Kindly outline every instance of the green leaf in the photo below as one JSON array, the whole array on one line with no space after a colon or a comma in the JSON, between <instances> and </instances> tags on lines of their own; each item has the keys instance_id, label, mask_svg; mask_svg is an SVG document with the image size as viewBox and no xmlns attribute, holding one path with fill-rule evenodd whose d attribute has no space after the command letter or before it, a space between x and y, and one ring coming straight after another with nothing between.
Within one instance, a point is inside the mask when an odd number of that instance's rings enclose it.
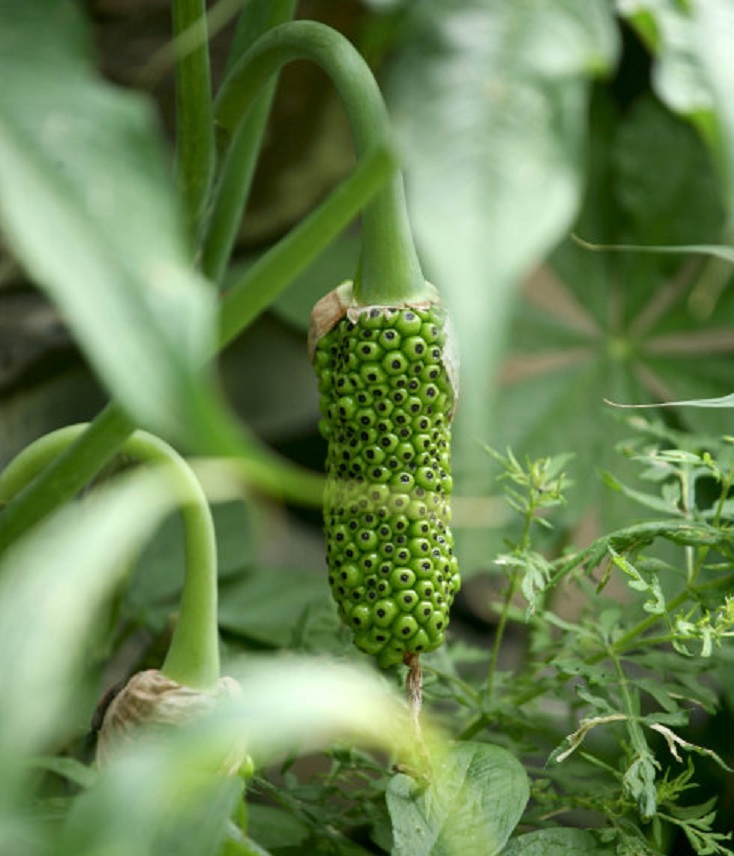
<instances>
[{"instance_id":1,"label":"green leaf","mask_svg":"<svg viewBox=\"0 0 734 856\"><path fill-rule=\"evenodd\" d=\"M485 481L477 461L477 439L487 439L488 427L495 412L494 385L518 282L559 239L572 220L580 198L582 157L590 76L610 67L616 52L616 30L607 4L596 0L579 4L573 0L531 0L509 3L499 0L421 0L410 7L401 53L395 65L390 89L392 110L403 147L412 219L429 276L444 293L458 325L464 393L457 417L456 474L465 490Z\"/></svg>"},{"instance_id":2,"label":"green leaf","mask_svg":"<svg viewBox=\"0 0 734 856\"><path fill-rule=\"evenodd\" d=\"M652 73L652 83L659 97L675 111L685 114L694 114L710 110L712 106L711 93L697 53L692 22L692 5L672 0L617 0L617 8L638 33L643 41L658 58Z\"/></svg>"},{"instance_id":3,"label":"green leaf","mask_svg":"<svg viewBox=\"0 0 734 856\"><path fill-rule=\"evenodd\" d=\"M217 775L211 761L198 745L186 749L169 740L145 746L145 755L139 752L103 770L96 785L76 801L55 849L62 856L98 856L104 852L125 856L217 856L226 833L229 818L242 794L242 783L239 779Z\"/></svg>"},{"instance_id":4,"label":"green leaf","mask_svg":"<svg viewBox=\"0 0 734 856\"><path fill-rule=\"evenodd\" d=\"M639 464L621 459L614 446L631 435L640 418L608 407L603 400L637 403L717 397L731 390L730 363L734 347L734 302L730 288L711 292L711 269L701 260L665 255L591 252L568 240L553 253L547 265L533 277L516 311L510 352L504 367L505 384L499 400L495 447L511 446L517 455L535 458L573 449L576 456L567 469L574 486L556 520L577 520L579 514L593 507L600 509L603 527L612 528L629 523L630 507L624 496L603 491L603 484L590 473L612 469L620 482L634 486ZM620 117L603 95L594 104L591 121L593 169L587 199L575 230L586 238L612 243L707 243L721 231L724 218L715 170L705 147L692 129L647 97L640 100ZM729 431L725 412L692 407L675 413L676 426L717 436Z\"/></svg>"},{"instance_id":5,"label":"green leaf","mask_svg":"<svg viewBox=\"0 0 734 856\"><path fill-rule=\"evenodd\" d=\"M293 658L249 659L243 667L230 664L243 690L206 715L180 728L143 733L135 746L102 769L96 785L77 801L59 841L54 841L53 852L63 856L202 856L217 853L241 789L239 780L222 774L245 748L258 762L270 762L286 753L324 749L337 739L377 746L389 752L407 751L411 733L405 707L374 672L341 666L321 658L310 660ZM282 839L297 836L298 824L281 827Z\"/></svg>"},{"instance_id":6,"label":"green leaf","mask_svg":"<svg viewBox=\"0 0 734 856\"><path fill-rule=\"evenodd\" d=\"M424 787L407 775L398 774L390 782L387 793L388 808L393 822L394 845L393 856L456 856L473 852L489 856L500 852L520 818L529 796L527 777L523 768L513 755L498 746L469 742L453 745L434 765L432 783Z\"/></svg>"},{"instance_id":7,"label":"green leaf","mask_svg":"<svg viewBox=\"0 0 734 856\"><path fill-rule=\"evenodd\" d=\"M314 642L317 637L323 648L333 648L339 624L335 607L331 599L324 575L303 569L267 568L258 569L223 587L219 616L220 624L223 629L262 644L275 647L292 646L296 642Z\"/></svg>"},{"instance_id":8,"label":"green leaf","mask_svg":"<svg viewBox=\"0 0 734 856\"><path fill-rule=\"evenodd\" d=\"M87 60L88 48L76 4L66 3L50 12L47 3L29 0L20 13L8 2L0 39L0 78L14 82L0 91L0 218L8 245L26 270L60 308L83 350L114 396L144 424L169 437L202 442L201 410L213 400L202 369L215 344L215 307L213 290L193 271L158 125L146 100L102 82Z\"/></svg>"},{"instance_id":9,"label":"green leaf","mask_svg":"<svg viewBox=\"0 0 734 856\"><path fill-rule=\"evenodd\" d=\"M304 845L309 833L308 828L296 817L277 807L252 803L247 806L247 829L248 835L268 848L295 847Z\"/></svg>"},{"instance_id":10,"label":"green leaf","mask_svg":"<svg viewBox=\"0 0 734 856\"><path fill-rule=\"evenodd\" d=\"M183 571L185 563L184 532L180 515L172 515L159 529L138 558L124 595L124 610L127 615L157 631L162 631L176 608L176 600L183 586ZM229 579L240 572L246 556L251 555L255 549L253 510L238 500L214 505L211 509L217 539L217 570L220 581Z\"/></svg>"},{"instance_id":11,"label":"green leaf","mask_svg":"<svg viewBox=\"0 0 734 856\"><path fill-rule=\"evenodd\" d=\"M0 764L4 772L0 786L0 801L24 773L16 764L24 754L40 752L68 731L71 713L78 716L77 706L85 700L81 675L82 657L97 629L103 606L119 582L126 561L136 552L175 503L175 497L153 473L136 473L132 479L95 494L94 501L71 506L44 522L7 552L0 567L0 681L5 690L0 696Z\"/></svg>"},{"instance_id":12,"label":"green leaf","mask_svg":"<svg viewBox=\"0 0 734 856\"><path fill-rule=\"evenodd\" d=\"M734 248L722 245L691 244L673 245L652 245L630 244L619 244L613 245L595 244L584 240L578 236L571 236L579 245L589 250L607 252L624 252L653 253L679 255L685 255L700 254L712 256L734 264Z\"/></svg>"},{"instance_id":13,"label":"green leaf","mask_svg":"<svg viewBox=\"0 0 734 856\"><path fill-rule=\"evenodd\" d=\"M676 401L657 402L652 404L637 404L633 405L614 402L610 402L616 407L634 408L677 407L721 408L730 408L734 407L734 394L729 394L724 396L713 398Z\"/></svg>"},{"instance_id":14,"label":"green leaf","mask_svg":"<svg viewBox=\"0 0 734 856\"><path fill-rule=\"evenodd\" d=\"M734 25L734 12L728 0L711 0L705 3L684 4L671 0L618 0L620 9L659 58L652 77L659 96L671 109L688 117L696 124L711 147L723 177L724 195L730 218L734 216L734 109L730 95L734 81L734 59L729 48Z\"/></svg>"},{"instance_id":15,"label":"green leaf","mask_svg":"<svg viewBox=\"0 0 734 856\"><path fill-rule=\"evenodd\" d=\"M512 840L502 852L502 856L613 856L616 852L615 847L601 842L599 835L587 830L571 828L560 827L540 830L522 835Z\"/></svg>"}]
</instances>

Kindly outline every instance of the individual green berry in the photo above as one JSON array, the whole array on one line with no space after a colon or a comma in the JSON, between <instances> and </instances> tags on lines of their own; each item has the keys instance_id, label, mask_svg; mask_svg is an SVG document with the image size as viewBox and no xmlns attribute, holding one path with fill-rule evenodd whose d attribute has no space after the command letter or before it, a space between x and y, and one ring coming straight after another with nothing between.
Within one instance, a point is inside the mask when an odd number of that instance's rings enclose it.
<instances>
[{"instance_id":1,"label":"individual green berry","mask_svg":"<svg viewBox=\"0 0 734 856\"><path fill-rule=\"evenodd\" d=\"M372 626L372 609L364 603L356 606L351 610L350 617L350 622L353 627L361 630L365 630Z\"/></svg>"},{"instance_id":2,"label":"individual green berry","mask_svg":"<svg viewBox=\"0 0 734 856\"><path fill-rule=\"evenodd\" d=\"M389 581L394 591L411 589L416 579L415 573L407 567L395 567L389 576Z\"/></svg>"},{"instance_id":3,"label":"individual green berry","mask_svg":"<svg viewBox=\"0 0 734 856\"><path fill-rule=\"evenodd\" d=\"M405 340L403 344L403 352L410 361L415 361L424 358L428 350L428 346L425 340L419 336L414 336Z\"/></svg>"},{"instance_id":4,"label":"individual green berry","mask_svg":"<svg viewBox=\"0 0 734 856\"><path fill-rule=\"evenodd\" d=\"M423 628L420 627L410 641L411 643L411 649L415 652L419 653L425 651L433 650L431 639Z\"/></svg>"},{"instance_id":5,"label":"individual green berry","mask_svg":"<svg viewBox=\"0 0 734 856\"><path fill-rule=\"evenodd\" d=\"M378 386L384 383L387 378L387 376L382 366L377 363L363 363L359 369L359 377L364 384L371 386L373 385Z\"/></svg>"},{"instance_id":6,"label":"individual green berry","mask_svg":"<svg viewBox=\"0 0 734 856\"><path fill-rule=\"evenodd\" d=\"M418 629L418 623L412 615L402 615L397 619L392 627L392 631L395 637L399 639L407 639L414 635Z\"/></svg>"},{"instance_id":7,"label":"individual green berry","mask_svg":"<svg viewBox=\"0 0 734 856\"><path fill-rule=\"evenodd\" d=\"M394 377L399 375L404 376L408 363L408 359L404 354L399 351L394 351L387 354L382 361L382 366L387 375Z\"/></svg>"},{"instance_id":8,"label":"individual green berry","mask_svg":"<svg viewBox=\"0 0 734 856\"><path fill-rule=\"evenodd\" d=\"M384 351L375 341L361 341L356 348L357 353L360 359L367 361L379 362L384 356Z\"/></svg>"},{"instance_id":9,"label":"individual green berry","mask_svg":"<svg viewBox=\"0 0 734 856\"><path fill-rule=\"evenodd\" d=\"M396 350L401 347L401 337L398 331L394 327L390 327L382 332L379 338L379 345L385 350Z\"/></svg>"},{"instance_id":10,"label":"individual green berry","mask_svg":"<svg viewBox=\"0 0 734 856\"><path fill-rule=\"evenodd\" d=\"M388 640L388 637L384 630L380 630L375 628L369 631L360 631L354 633L354 641L356 646L361 650L368 654L375 656L379 655Z\"/></svg>"},{"instance_id":11,"label":"individual green berry","mask_svg":"<svg viewBox=\"0 0 734 856\"><path fill-rule=\"evenodd\" d=\"M394 329L402 336L408 337L415 335L420 331L422 324L421 318L414 312L409 309L396 313L396 318L393 322Z\"/></svg>"},{"instance_id":12,"label":"individual green berry","mask_svg":"<svg viewBox=\"0 0 734 856\"><path fill-rule=\"evenodd\" d=\"M379 627L386 628L390 626L398 615L399 610L394 600L383 599L376 602L372 609L373 620L375 625Z\"/></svg>"}]
</instances>

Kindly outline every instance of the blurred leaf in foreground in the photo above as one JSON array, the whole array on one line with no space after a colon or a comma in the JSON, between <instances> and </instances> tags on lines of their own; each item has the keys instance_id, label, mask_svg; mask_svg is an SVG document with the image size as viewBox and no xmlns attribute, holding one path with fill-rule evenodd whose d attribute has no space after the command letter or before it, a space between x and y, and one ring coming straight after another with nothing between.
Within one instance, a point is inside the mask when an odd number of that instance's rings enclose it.
<instances>
[{"instance_id":1,"label":"blurred leaf in foreground","mask_svg":"<svg viewBox=\"0 0 734 856\"><path fill-rule=\"evenodd\" d=\"M76 3L50 4L34 0L20 4L0 3L0 79L13 82L0 90L0 219L8 245L29 274L59 306L85 354L115 397L146 426L186 444L206 444L207 423L202 414L214 401L203 366L213 352L216 310L213 293L205 281L194 273L159 128L147 100L104 83L90 64L88 40Z\"/></svg>"}]
</instances>

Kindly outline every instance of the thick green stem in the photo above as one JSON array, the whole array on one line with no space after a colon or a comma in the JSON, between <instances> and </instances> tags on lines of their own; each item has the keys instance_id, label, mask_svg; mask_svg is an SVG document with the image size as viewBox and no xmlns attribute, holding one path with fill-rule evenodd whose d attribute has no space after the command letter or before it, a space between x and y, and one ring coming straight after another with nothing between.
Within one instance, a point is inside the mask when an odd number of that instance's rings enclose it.
<instances>
[{"instance_id":1,"label":"thick green stem","mask_svg":"<svg viewBox=\"0 0 734 856\"><path fill-rule=\"evenodd\" d=\"M217 181L211 206L211 213L202 248L202 272L215 282L221 282L235 242L243 211L251 187L260 148L275 92L277 82L274 78L261 91L254 105L238 129L224 160L218 167ZM249 3L241 15L227 67L227 73L243 53L262 35L274 27L292 19L298 0L270 0L266 3Z\"/></svg>"},{"instance_id":2,"label":"thick green stem","mask_svg":"<svg viewBox=\"0 0 734 856\"><path fill-rule=\"evenodd\" d=\"M220 347L226 346L296 278L330 243L358 213L365 203L377 193L394 166L391 154L384 148L367 153L358 163L353 173L340 184L319 207L269 250L230 287L223 297L220 316Z\"/></svg>"},{"instance_id":3,"label":"thick green stem","mask_svg":"<svg viewBox=\"0 0 734 856\"><path fill-rule=\"evenodd\" d=\"M157 467L175 492L184 523L186 568L179 615L162 671L174 681L199 689L212 689L219 678L219 659L217 621L217 583L215 534L210 509L203 491L195 475L184 459L170 446L155 436L139 430L131 434L120 447L121 453L138 461ZM10 498L32 482L39 474L83 436L89 426L81 424L69 426L46 435L23 450L0 475L0 500Z\"/></svg>"},{"instance_id":4,"label":"thick green stem","mask_svg":"<svg viewBox=\"0 0 734 856\"><path fill-rule=\"evenodd\" d=\"M195 241L198 237L214 171L214 140L208 35L205 0L174 0L172 9L174 46L183 34L194 33L197 37L192 48L177 47L176 65L176 103L177 175L191 238Z\"/></svg>"},{"instance_id":5,"label":"thick green stem","mask_svg":"<svg viewBox=\"0 0 734 856\"><path fill-rule=\"evenodd\" d=\"M215 104L215 117L221 128L223 152L226 153L260 89L284 64L297 59L308 59L320 66L333 81L344 103L351 123L358 157L389 142L390 134L389 120L380 91L368 66L353 46L339 33L324 25L308 21L298 21L281 25L262 36L236 64L224 82ZM393 305L430 298L434 294L423 279L409 224L401 174L396 169L389 181L365 209L363 215L363 247L355 283L355 297L359 303Z\"/></svg>"},{"instance_id":6,"label":"thick green stem","mask_svg":"<svg viewBox=\"0 0 734 856\"><path fill-rule=\"evenodd\" d=\"M117 452L134 429L134 425L117 405L108 405L79 437L29 483L9 501L9 497L0 495L0 502L8 501L0 516L0 555L18 538L52 511L78 493L102 468Z\"/></svg>"}]
</instances>

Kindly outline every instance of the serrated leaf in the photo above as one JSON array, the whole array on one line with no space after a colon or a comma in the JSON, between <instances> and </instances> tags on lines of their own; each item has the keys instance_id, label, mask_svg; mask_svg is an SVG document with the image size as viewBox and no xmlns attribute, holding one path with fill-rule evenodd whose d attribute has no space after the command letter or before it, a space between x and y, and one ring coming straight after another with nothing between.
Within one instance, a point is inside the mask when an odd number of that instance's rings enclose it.
<instances>
[{"instance_id":1,"label":"serrated leaf","mask_svg":"<svg viewBox=\"0 0 734 856\"><path fill-rule=\"evenodd\" d=\"M602 475L604 481L608 486L644 506L665 514L682 514L677 505L665 497L636 490L624 484L617 479L610 473L605 472Z\"/></svg>"},{"instance_id":2,"label":"serrated leaf","mask_svg":"<svg viewBox=\"0 0 734 856\"><path fill-rule=\"evenodd\" d=\"M434 765L432 783L424 788L407 775L399 774L392 778L387 791L387 804L393 824L394 845L393 856L460 856L467 853L480 853L489 856L500 852L520 818L529 796L527 775L517 759L501 747L477 743L461 743L453 746Z\"/></svg>"},{"instance_id":3,"label":"serrated leaf","mask_svg":"<svg viewBox=\"0 0 734 856\"><path fill-rule=\"evenodd\" d=\"M613 856L616 852L615 846L602 843L598 834L587 830L563 827L551 829L544 829L522 835L512 840L502 852L502 856Z\"/></svg>"}]
</instances>

